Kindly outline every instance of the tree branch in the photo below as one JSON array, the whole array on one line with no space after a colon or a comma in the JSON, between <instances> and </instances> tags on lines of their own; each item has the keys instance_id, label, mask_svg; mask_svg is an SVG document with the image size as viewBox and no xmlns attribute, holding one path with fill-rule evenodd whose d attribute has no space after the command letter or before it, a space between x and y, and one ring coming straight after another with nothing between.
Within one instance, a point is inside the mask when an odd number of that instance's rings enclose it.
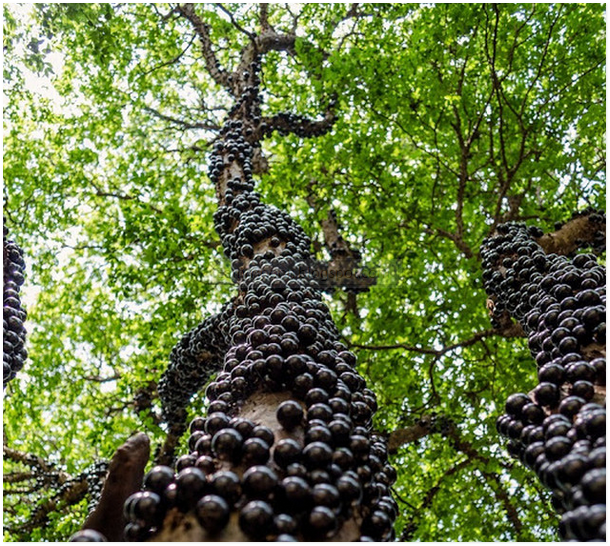
<instances>
[{"instance_id":1,"label":"tree branch","mask_svg":"<svg viewBox=\"0 0 610 546\"><path fill-rule=\"evenodd\" d=\"M93 529L99 531L110 541L123 541L123 530L125 526L125 517L123 511L124 502L133 493L140 490L144 475L144 470L150 454L148 437L143 433L137 433L126 441L116 452L111 461L98 505L88 517L83 525L83 529Z\"/></svg>"},{"instance_id":2,"label":"tree branch","mask_svg":"<svg viewBox=\"0 0 610 546\"><path fill-rule=\"evenodd\" d=\"M261 32L265 32L271 30L269 23L268 16L268 11L269 3L259 3L259 20Z\"/></svg>"},{"instance_id":3,"label":"tree branch","mask_svg":"<svg viewBox=\"0 0 610 546\"><path fill-rule=\"evenodd\" d=\"M161 214L163 213L163 210L158 208L150 203L144 202L140 200L137 196L109 191L102 190L94 181L90 179L89 182L95 190L95 195L98 197L102 197L104 198L109 197L124 201L130 201L134 200L148 207L156 213Z\"/></svg>"},{"instance_id":4,"label":"tree branch","mask_svg":"<svg viewBox=\"0 0 610 546\"><path fill-rule=\"evenodd\" d=\"M143 106L144 110L152 114L156 117L164 121L180 126L185 129L198 129L214 131L219 131L220 126L212 122L188 122L178 118L164 114L153 108L148 106Z\"/></svg>"},{"instance_id":5,"label":"tree branch","mask_svg":"<svg viewBox=\"0 0 610 546\"><path fill-rule=\"evenodd\" d=\"M439 357L458 348L471 346L484 339L491 336L512 337L521 337L516 329L504 331L496 329L489 329L476 333L469 339L446 346L440 349L433 349L410 346L403 343L382 345L372 345L350 344L350 347L366 350L389 350L400 349L421 354L430 354Z\"/></svg>"},{"instance_id":6,"label":"tree branch","mask_svg":"<svg viewBox=\"0 0 610 546\"><path fill-rule=\"evenodd\" d=\"M415 442L431 433L432 431L431 425L434 417L430 415L424 415L416 424L408 427L392 431L388 438L388 451L395 454L399 447L406 444Z\"/></svg>"},{"instance_id":7,"label":"tree branch","mask_svg":"<svg viewBox=\"0 0 610 546\"><path fill-rule=\"evenodd\" d=\"M27 536L35 529L43 526L47 523L49 516L52 512L60 511L65 506L71 506L78 503L84 498L88 491L88 484L85 476L78 477L80 478L69 482L55 495L39 504L28 519L21 526L17 532L23 537Z\"/></svg>"},{"instance_id":8,"label":"tree branch","mask_svg":"<svg viewBox=\"0 0 610 546\"><path fill-rule=\"evenodd\" d=\"M606 222L605 217L594 211L589 211L571 219L554 232L543 235L536 240L546 253L553 253L561 255L570 255L584 244L596 242L596 237L605 236L606 228Z\"/></svg>"},{"instance_id":9,"label":"tree branch","mask_svg":"<svg viewBox=\"0 0 610 546\"><path fill-rule=\"evenodd\" d=\"M280 114L270 117L263 117L261 127L265 127L264 134L269 134L277 130L281 135L294 134L300 137L311 137L320 136L328 132L332 127L337 118L333 110L332 106L329 106L321 120L312 120L304 116L300 116L295 114ZM253 138L261 138L263 130L256 132Z\"/></svg>"},{"instance_id":10,"label":"tree branch","mask_svg":"<svg viewBox=\"0 0 610 546\"><path fill-rule=\"evenodd\" d=\"M401 542L412 541L414 534L419 526L420 519L422 514L431 507L435 497L441 488L442 482L452 475L456 474L468 466L471 462L470 458L469 457L446 470L433 487L430 488L424 496L423 500L419 508L411 512L401 535Z\"/></svg>"},{"instance_id":11,"label":"tree branch","mask_svg":"<svg viewBox=\"0 0 610 546\"><path fill-rule=\"evenodd\" d=\"M487 472L479 469L480 474L491 484L492 482L495 486L490 486L494 494L503 507L511 524L515 530L518 537L523 529L523 524L520 519L517 510L511 501L511 498L501 482L497 473L493 472Z\"/></svg>"},{"instance_id":12,"label":"tree branch","mask_svg":"<svg viewBox=\"0 0 610 546\"><path fill-rule=\"evenodd\" d=\"M194 8L194 4L189 3L180 5L176 8L176 12L189 21L196 33L200 41L203 56L206 66L208 72L215 82L230 91L232 91L228 81L229 74L221 68L220 64L213 50L213 45L209 33L209 25L202 20L195 12Z\"/></svg>"},{"instance_id":13,"label":"tree branch","mask_svg":"<svg viewBox=\"0 0 610 546\"><path fill-rule=\"evenodd\" d=\"M246 35L252 41L256 39L256 34L248 31L241 26L235 19L232 12L226 8L220 3L214 3L222 12L229 16L231 24L239 31Z\"/></svg>"},{"instance_id":14,"label":"tree branch","mask_svg":"<svg viewBox=\"0 0 610 546\"><path fill-rule=\"evenodd\" d=\"M425 227L424 231L429 234L436 234L444 238L451 240L455 245L464 255L468 259L472 258L474 254L472 250L467 243L463 240L462 236L459 232L455 233L449 232L440 228ZM462 224L460 219L460 223L458 226ZM458 194L460 191L458 189Z\"/></svg>"}]
</instances>

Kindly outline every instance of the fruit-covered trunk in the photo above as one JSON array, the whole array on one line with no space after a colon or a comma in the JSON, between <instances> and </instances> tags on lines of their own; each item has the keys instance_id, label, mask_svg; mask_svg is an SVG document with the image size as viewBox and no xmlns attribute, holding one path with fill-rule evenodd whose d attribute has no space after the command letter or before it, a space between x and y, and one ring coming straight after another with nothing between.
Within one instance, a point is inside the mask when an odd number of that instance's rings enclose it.
<instances>
[{"instance_id":1,"label":"fruit-covered trunk","mask_svg":"<svg viewBox=\"0 0 610 546\"><path fill-rule=\"evenodd\" d=\"M597 245L604 240L605 218L591 210L577 216L552 235L544 235L538 228L528 228L522 224L507 224L499 226L497 234L485 241L482 247L485 286L496 327L514 318L519 322L527 335L529 347L537 365L539 383L529 394L521 393L511 395L506 402L506 414L500 417L497 424L499 432L510 439L508 451L537 473L543 484L553 492L553 504L562 515L559 531L562 539L573 540L605 539L605 533L605 268L598 263L594 254L574 254L579 246Z\"/></svg>"},{"instance_id":2,"label":"fruit-covered trunk","mask_svg":"<svg viewBox=\"0 0 610 546\"><path fill-rule=\"evenodd\" d=\"M196 417L190 424L189 452L177 458L175 472L167 466L156 466L144 479L144 491L133 495L125 504L127 540L327 540L392 539L397 507L389 492L396 473L388 463L385 442L372 433L372 416L376 409L375 397L356 370L356 357L342 342L317 284L309 237L285 212L264 204L253 188L253 157L264 137L276 129L314 138L332 127L332 115L316 122L290 113L264 118L260 110L259 89L260 51L289 47L285 35L272 40L268 33L260 35L252 48L244 51L240 68L229 76L215 67L210 74L227 85L236 99L209 160L210 179L214 182L219 206L215 216L215 226L231 266L238 293L219 313L185 336L172 353L171 363L158 386L166 418L175 436L179 436L190 396L202 387L216 366L222 367L205 392L209 401L207 417ZM184 14L197 27L197 16L187 7ZM163 455L169 461L171 445Z\"/></svg>"}]
</instances>

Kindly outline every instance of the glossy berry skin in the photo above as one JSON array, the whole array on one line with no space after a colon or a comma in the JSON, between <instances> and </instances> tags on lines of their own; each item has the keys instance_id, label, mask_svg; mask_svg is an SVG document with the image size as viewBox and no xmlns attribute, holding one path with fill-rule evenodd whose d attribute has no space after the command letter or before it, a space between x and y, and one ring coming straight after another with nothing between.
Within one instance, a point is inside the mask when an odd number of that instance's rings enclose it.
<instances>
[{"instance_id":1,"label":"glossy berry skin","mask_svg":"<svg viewBox=\"0 0 610 546\"><path fill-rule=\"evenodd\" d=\"M582 481L583 492L586 499L592 504L601 504L605 502L606 494L606 468L592 469L584 475Z\"/></svg>"},{"instance_id":2,"label":"glossy berry skin","mask_svg":"<svg viewBox=\"0 0 610 546\"><path fill-rule=\"evenodd\" d=\"M340 496L343 503L349 504L360 499L362 495L362 488L358 479L348 475L342 475L337 481L337 488Z\"/></svg>"},{"instance_id":3,"label":"glossy berry skin","mask_svg":"<svg viewBox=\"0 0 610 546\"><path fill-rule=\"evenodd\" d=\"M278 478L275 472L270 468L266 466L254 466L247 469L242 478L243 490L247 497L251 499L266 499L274 492L278 485Z\"/></svg>"},{"instance_id":4,"label":"glossy berry skin","mask_svg":"<svg viewBox=\"0 0 610 546\"><path fill-rule=\"evenodd\" d=\"M336 529L337 523L337 519L333 511L329 508L325 506L316 506L311 511L308 518L308 528L305 529L314 537L319 539L323 538Z\"/></svg>"},{"instance_id":5,"label":"glossy berry skin","mask_svg":"<svg viewBox=\"0 0 610 546\"><path fill-rule=\"evenodd\" d=\"M198 469L194 467L190 467L183 470L177 475L176 480L177 491L176 494L176 504L181 510L188 511L204 494L207 488L207 482L204 474Z\"/></svg>"},{"instance_id":6,"label":"glossy berry skin","mask_svg":"<svg viewBox=\"0 0 610 546\"><path fill-rule=\"evenodd\" d=\"M282 513L275 516L274 520L274 524L275 532L279 534L283 534L292 535L296 534L298 530L298 524L296 519L288 514Z\"/></svg>"},{"instance_id":7,"label":"glossy berry skin","mask_svg":"<svg viewBox=\"0 0 610 546\"><path fill-rule=\"evenodd\" d=\"M328 444L320 442L312 442L305 447L303 451L304 461L309 468L320 468L324 467L332 461L332 451L328 445Z\"/></svg>"},{"instance_id":8,"label":"glossy berry skin","mask_svg":"<svg viewBox=\"0 0 610 546\"><path fill-rule=\"evenodd\" d=\"M224 428L215 433L212 439L211 446L214 453L220 459L230 461L237 460L241 454L243 439L242 435L232 428Z\"/></svg>"},{"instance_id":9,"label":"glossy berry skin","mask_svg":"<svg viewBox=\"0 0 610 546\"><path fill-rule=\"evenodd\" d=\"M273 453L273 460L280 467L285 468L292 464L300 462L302 451L300 444L295 439L287 438L279 441L275 446Z\"/></svg>"},{"instance_id":10,"label":"glossy berry skin","mask_svg":"<svg viewBox=\"0 0 610 546\"><path fill-rule=\"evenodd\" d=\"M234 472L221 470L211 475L209 481L212 491L217 495L223 497L231 506L240 498L242 490L240 478Z\"/></svg>"},{"instance_id":11,"label":"glossy berry skin","mask_svg":"<svg viewBox=\"0 0 610 546\"><path fill-rule=\"evenodd\" d=\"M273 530L273 509L268 503L258 500L254 500L246 504L240 512L239 519L239 525L242 531L251 538L261 540Z\"/></svg>"},{"instance_id":12,"label":"glossy berry skin","mask_svg":"<svg viewBox=\"0 0 610 546\"><path fill-rule=\"evenodd\" d=\"M153 492L148 491L146 492L138 492L131 496L133 497L131 504L131 515L134 522L141 522L148 526L154 525L160 516L160 511L161 499L159 495Z\"/></svg>"},{"instance_id":13,"label":"glossy berry skin","mask_svg":"<svg viewBox=\"0 0 610 546\"><path fill-rule=\"evenodd\" d=\"M265 441L259 438L250 438L243 443L243 457L242 461L248 466L258 465L262 465L266 464L270 457L270 447Z\"/></svg>"},{"instance_id":14,"label":"glossy berry skin","mask_svg":"<svg viewBox=\"0 0 610 546\"><path fill-rule=\"evenodd\" d=\"M144 485L145 489L149 490L161 495L165 489L174 479L174 473L172 469L166 466L155 466L144 476Z\"/></svg>"},{"instance_id":15,"label":"glossy berry skin","mask_svg":"<svg viewBox=\"0 0 610 546\"><path fill-rule=\"evenodd\" d=\"M198 500L195 510L195 514L197 519L204 529L213 534L218 532L224 528L229 521L230 513L230 508L225 499L217 495L207 495Z\"/></svg>"},{"instance_id":16,"label":"glossy berry skin","mask_svg":"<svg viewBox=\"0 0 610 546\"><path fill-rule=\"evenodd\" d=\"M282 426L284 428L289 431L294 429L301 424L304 414L301 404L294 400L288 400L281 403L278 407L276 415L278 421Z\"/></svg>"},{"instance_id":17,"label":"glossy berry skin","mask_svg":"<svg viewBox=\"0 0 610 546\"><path fill-rule=\"evenodd\" d=\"M572 259L565 256L546 252L541 245L543 231L513 222L497 226L497 234L485 240L481 249L485 288L501 312L506 312L524 328L531 353L538 367L539 383L529 395L521 393L509 396L505 407L506 415L499 417L496 424L499 433L510 438L509 450L536 472L544 485L553 491L554 506L563 514L558 534L565 540L605 540L605 408L597 403L603 396L605 381L605 358L599 356L600 347L594 344L605 345L605 270L597 263L594 255L579 254ZM590 210L576 214L590 223L591 233L604 216ZM576 246L586 244L575 240Z\"/></svg>"},{"instance_id":18,"label":"glossy berry skin","mask_svg":"<svg viewBox=\"0 0 610 546\"><path fill-rule=\"evenodd\" d=\"M283 507L286 512L291 513L301 511L311 503L311 488L305 479L297 476L288 476L282 480L281 484L282 494L282 499L286 501L286 503Z\"/></svg>"}]
</instances>

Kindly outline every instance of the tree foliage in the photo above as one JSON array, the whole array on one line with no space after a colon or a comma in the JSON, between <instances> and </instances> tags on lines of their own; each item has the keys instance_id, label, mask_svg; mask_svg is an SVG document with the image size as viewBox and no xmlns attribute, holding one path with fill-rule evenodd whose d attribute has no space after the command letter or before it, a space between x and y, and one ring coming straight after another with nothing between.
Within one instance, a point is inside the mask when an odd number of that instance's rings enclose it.
<instances>
[{"instance_id":1,"label":"tree foliage","mask_svg":"<svg viewBox=\"0 0 610 546\"><path fill-rule=\"evenodd\" d=\"M320 258L328 258L321 224L331 210L336 213L343 237L362 254L367 273L378 278L375 287L356 297L340 290L327 300L346 343L359 355L359 370L379 398L376 429L388 435L421 429L415 440L396 442L393 459L399 475L395 490L402 511L396 532L406 540L554 540L556 518L541 484L505 452L493 425L508 395L535 385L535 366L523 340L491 328L482 287L479 245L499 222L524 219L548 230L579 207L604 207L605 165L605 14L601 4L301 4L268 4L267 25L297 36L295 54L270 52L263 65L264 116L288 110L314 117L334 102L337 119L330 133L309 141L276 132L263 143L266 163L258 188L267 202L289 212L311 236ZM63 473L75 477L98 458L107 458L135 430L145 431L159 447L166 432L159 420L155 386L179 337L214 311L233 292L232 283L213 228L214 191L206 175L206 158L229 104L227 95L209 75L191 27L166 4L37 4L32 14L5 5L5 102L4 207L6 223L27 257L28 363L5 391L4 441L11 449L41 457ZM24 466L5 456L5 540L63 540L82 523L88 502L52 513L47 526L30 528L35 499L51 497L59 483L9 482ZM208 25L221 64L231 68L261 20L261 8L252 4L207 4L196 7ZM205 403L202 394L191 404L194 412Z\"/></svg>"}]
</instances>

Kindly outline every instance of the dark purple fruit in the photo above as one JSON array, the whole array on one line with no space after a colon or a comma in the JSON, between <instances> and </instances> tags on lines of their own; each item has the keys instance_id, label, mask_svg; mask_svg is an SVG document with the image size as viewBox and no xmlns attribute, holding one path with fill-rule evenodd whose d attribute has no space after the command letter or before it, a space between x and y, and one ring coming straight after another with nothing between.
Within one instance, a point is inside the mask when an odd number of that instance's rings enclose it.
<instances>
[{"instance_id":1,"label":"dark purple fruit","mask_svg":"<svg viewBox=\"0 0 610 546\"><path fill-rule=\"evenodd\" d=\"M254 500L245 505L242 509L239 516L239 525L241 529L245 534L254 539L261 540L265 538L273 529L273 509L268 503L260 500Z\"/></svg>"},{"instance_id":2,"label":"dark purple fruit","mask_svg":"<svg viewBox=\"0 0 610 546\"><path fill-rule=\"evenodd\" d=\"M278 485L278 478L275 472L270 468L266 466L254 466L247 469L242 478L244 492L248 498L265 500L272 494Z\"/></svg>"},{"instance_id":3,"label":"dark purple fruit","mask_svg":"<svg viewBox=\"0 0 610 546\"><path fill-rule=\"evenodd\" d=\"M197 502L195 509L195 515L202 527L212 534L216 533L223 529L228 523L230 515L230 509L229 505L224 498L217 495L206 495Z\"/></svg>"},{"instance_id":4,"label":"dark purple fruit","mask_svg":"<svg viewBox=\"0 0 610 546\"><path fill-rule=\"evenodd\" d=\"M287 430L292 430L300 425L303 419L303 409L300 403L294 400L288 400L281 403L278 407L276 415L279 423Z\"/></svg>"}]
</instances>

